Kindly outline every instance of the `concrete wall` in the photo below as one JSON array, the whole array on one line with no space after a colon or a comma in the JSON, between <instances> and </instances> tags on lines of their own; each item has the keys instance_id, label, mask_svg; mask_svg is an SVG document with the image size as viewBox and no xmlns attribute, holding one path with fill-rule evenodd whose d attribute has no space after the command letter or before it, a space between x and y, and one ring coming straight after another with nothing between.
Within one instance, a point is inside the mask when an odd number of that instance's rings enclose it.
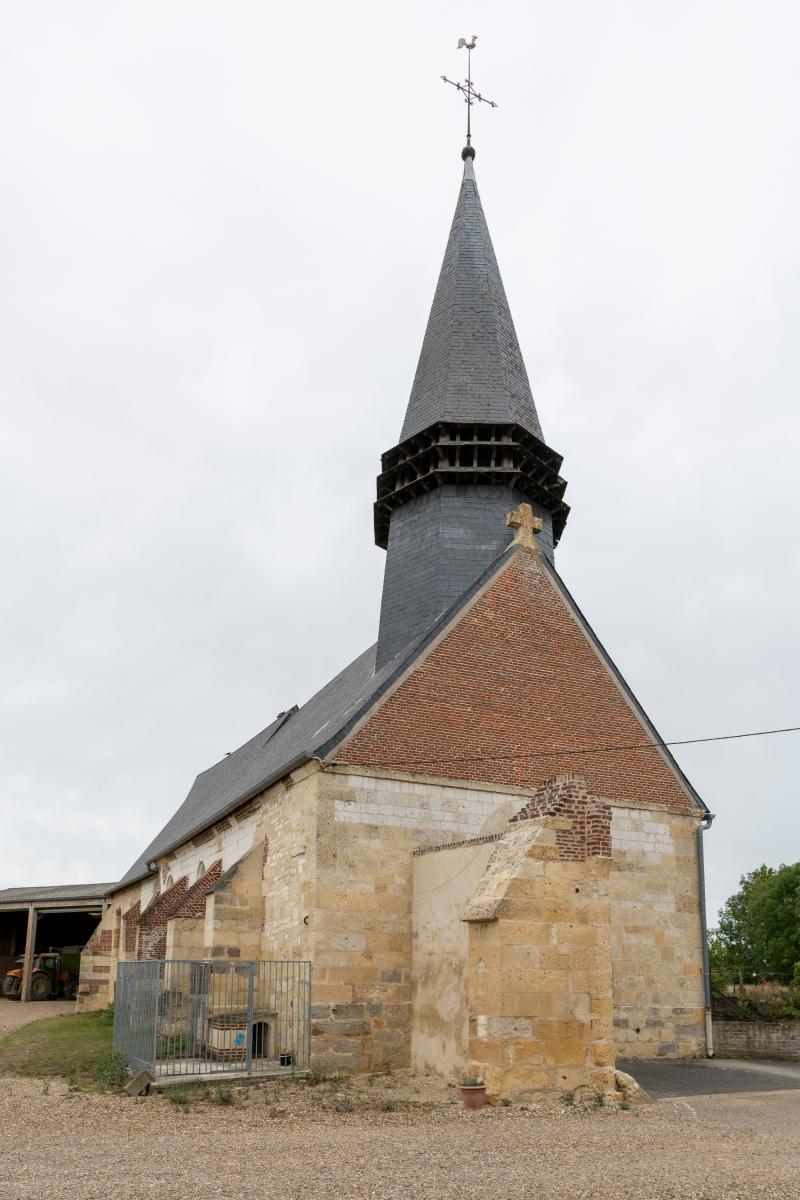
<instances>
[{"instance_id":1,"label":"concrete wall","mask_svg":"<svg viewBox=\"0 0 800 1200\"><path fill-rule=\"evenodd\" d=\"M619 1055L627 1058L686 1057L705 1051L703 978L696 835L699 815L683 816L660 810L643 810L612 803L612 866L611 879L614 998L614 1036Z\"/></svg>"},{"instance_id":2,"label":"concrete wall","mask_svg":"<svg viewBox=\"0 0 800 1200\"><path fill-rule=\"evenodd\" d=\"M411 975L413 1019L410 1062L415 1070L456 1077L464 1073L469 1054L467 968L469 949L469 928L462 918L467 903L482 877L495 845L491 842L469 843L417 855L413 858L412 951Z\"/></svg>"},{"instance_id":3,"label":"concrete wall","mask_svg":"<svg viewBox=\"0 0 800 1200\"><path fill-rule=\"evenodd\" d=\"M713 1029L716 1054L720 1057L744 1057L771 1058L796 1062L800 1057L800 1021L757 1021L714 1021Z\"/></svg>"}]
</instances>

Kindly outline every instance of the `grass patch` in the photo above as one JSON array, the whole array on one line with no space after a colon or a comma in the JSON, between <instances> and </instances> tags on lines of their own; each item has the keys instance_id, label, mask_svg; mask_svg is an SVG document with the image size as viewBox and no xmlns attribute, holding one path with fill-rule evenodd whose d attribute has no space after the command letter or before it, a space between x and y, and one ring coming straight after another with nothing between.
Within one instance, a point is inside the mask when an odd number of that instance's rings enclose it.
<instances>
[{"instance_id":1,"label":"grass patch","mask_svg":"<svg viewBox=\"0 0 800 1200\"><path fill-rule=\"evenodd\" d=\"M98 1058L95 1063L93 1073L93 1079L105 1086L118 1088L124 1086L128 1079L127 1055L112 1050Z\"/></svg>"},{"instance_id":2,"label":"grass patch","mask_svg":"<svg viewBox=\"0 0 800 1200\"><path fill-rule=\"evenodd\" d=\"M98 1012L72 1014L43 1019L19 1028L0 1041L0 1074L14 1074L43 1077L65 1077L72 1082L92 1082L95 1078L95 1070L99 1063L108 1062L112 1053L113 1019L105 1009Z\"/></svg>"}]
</instances>

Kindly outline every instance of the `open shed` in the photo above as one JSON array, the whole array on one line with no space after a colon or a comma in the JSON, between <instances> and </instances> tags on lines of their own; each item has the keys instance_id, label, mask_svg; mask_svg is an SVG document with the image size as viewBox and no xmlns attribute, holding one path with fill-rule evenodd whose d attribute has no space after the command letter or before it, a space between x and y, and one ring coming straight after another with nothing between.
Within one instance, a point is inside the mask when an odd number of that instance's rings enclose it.
<instances>
[{"instance_id":1,"label":"open shed","mask_svg":"<svg viewBox=\"0 0 800 1200\"><path fill-rule=\"evenodd\" d=\"M23 1002L29 1000L33 959L36 954L66 946L85 946L101 919L109 903L110 883L0 889L0 974L4 975L21 955L24 959L22 991L20 997Z\"/></svg>"}]
</instances>

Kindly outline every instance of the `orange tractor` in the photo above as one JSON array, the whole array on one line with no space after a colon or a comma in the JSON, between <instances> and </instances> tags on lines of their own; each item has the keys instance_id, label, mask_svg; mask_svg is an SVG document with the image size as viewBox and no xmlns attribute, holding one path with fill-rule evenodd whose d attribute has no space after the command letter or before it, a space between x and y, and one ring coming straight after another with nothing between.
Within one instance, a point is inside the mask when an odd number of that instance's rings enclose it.
<instances>
[{"instance_id":1,"label":"orange tractor","mask_svg":"<svg viewBox=\"0 0 800 1200\"><path fill-rule=\"evenodd\" d=\"M53 998L75 999L79 981L80 959L80 947L66 947L60 951L52 950L34 955L32 971L30 995L31 1000L45 1000ZM3 996L10 999L19 999L21 994L23 971L23 959L17 959L20 965L7 972L2 981L1 991Z\"/></svg>"}]
</instances>

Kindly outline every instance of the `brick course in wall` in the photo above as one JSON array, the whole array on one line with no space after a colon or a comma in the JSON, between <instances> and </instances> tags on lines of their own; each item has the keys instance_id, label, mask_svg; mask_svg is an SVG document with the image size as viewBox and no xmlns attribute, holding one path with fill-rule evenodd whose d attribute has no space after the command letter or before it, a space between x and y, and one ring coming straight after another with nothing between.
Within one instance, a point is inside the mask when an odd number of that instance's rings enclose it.
<instances>
[{"instance_id":1,"label":"brick course in wall","mask_svg":"<svg viewBox=\"0 0 800 1200\"><path fill-rule=\"evenodd\" d=\"M176 918L199 918L205 916L206 906L206 898L212 886L220 878L222 870L222 860L218 859L204 874L178 901L167 915L167 919Z\"/></svg>"},{"instance_id":2,"label":"brick course in wall","mask_svg":"<svg viewBox=\"0 0 800 1200\"><path fill-rule=\"evenodd\" d=\"M124 912L122 919L124 934L123 942L126 955L133 955L136 950L136 946L137 926L141 909L141 904L138 899L125 914Z\"/></svg>"},{"instance_id":3,"label":"brick course in wall","mask_svg":"<svg viewBox=\"0 0 800 1200\"><path fill-rule=\"evenodd\" d=\"M492 783L535 788L558 772L583 772L591 777L594 791L613 798L686 810L692 799L662 755L653 749L601 755L559 754L559 749L648 742L652 740L539 557L517 551L484 591L345 744L335 752L336 761Z\"/></svg>"},{"instance_id":4,"label":"brick course in wall","mask_svg":"<svg viewBox=\"0 0 800 1200\"><path fill-rule=\"evenodd\" d=\"M137 951L137 959L157 959L164 958L166 952L167 922L172 910L188 890L188 879L184 876L163 892L156 895L141 915L138 924L139 933Z\"/></svg>"}]
</instances>

